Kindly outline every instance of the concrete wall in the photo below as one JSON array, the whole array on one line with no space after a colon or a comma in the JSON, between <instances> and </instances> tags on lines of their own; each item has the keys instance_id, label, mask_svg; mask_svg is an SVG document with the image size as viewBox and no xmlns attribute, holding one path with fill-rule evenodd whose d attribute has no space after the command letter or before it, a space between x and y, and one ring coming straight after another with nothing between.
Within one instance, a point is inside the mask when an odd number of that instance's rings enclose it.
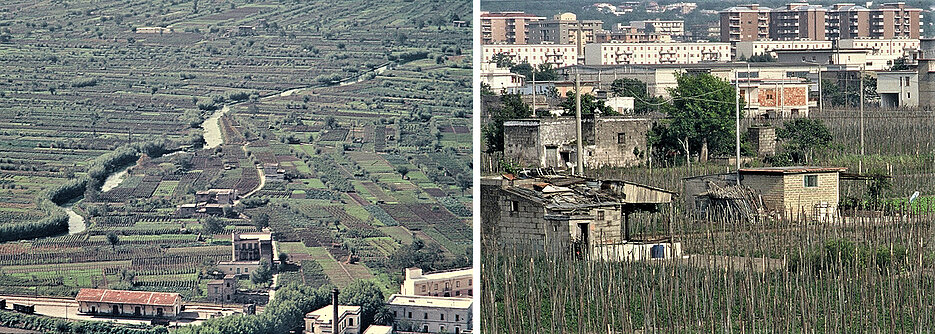
<instances>
[{"instance_id":1,"label":"concrete wall","mask_svg":"<svg viewBox=\"0 0 935 334\"><path fill-rule=\"evenodd\" d=\"M935 72L933 72L932 63L935 60L929 59L920 59L918 68L919 106L925 108L935 107ZM931 55L927 54L925 56L935 59L935 51L933 51Z\"/></svg>"},{"instance_id":2,"label":"concrete wall","mask_svg":"<svg viewBox=\"0 0 935 334\"><path fill-rule=\"evenodd\" d=\"M509 121L504 123L504 156L513 162L522 166L540 166L540 155L539 130L540 126L538 120Z\"/></svg>"},{"instance_id":3,"label":"concrete wall","mask_svg":"<svg viewBox=\"0 0 935 334\"><path fill-rule=\"evenodd\" d=\"M905 71L898 72L877 72L877 91L881 96L881 107L915 107L919 106L919 88L918 73Z\"/></svg>"}]
</instances>

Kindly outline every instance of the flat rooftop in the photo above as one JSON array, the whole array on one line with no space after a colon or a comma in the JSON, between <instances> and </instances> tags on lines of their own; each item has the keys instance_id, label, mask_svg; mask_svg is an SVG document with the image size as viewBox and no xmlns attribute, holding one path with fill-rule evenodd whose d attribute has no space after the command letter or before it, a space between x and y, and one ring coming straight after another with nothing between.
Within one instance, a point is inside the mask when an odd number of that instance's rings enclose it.
<instances>
[{"instance_id":1,"label":"flat rooftop","mask_svg":"<svg viewBox=\"0 0 935 334\"><path fill-rule=\"evenodd\" d=\"M786 167L770 167L744 168L740 169L740 173L761 174L787 174L808 173L831 172L841 172L846 171L846 167L827 167L805 166L790 166Z\"/></svg>"},{"instance_id":2,"label":"flat rooftop","mask_svg":"<svg viewBox=\"0 0 935 334\"><path fill-rule=\"evenodd\" d=\"M462 269L447 271L432 273L428 274L424 274L417 278L422 279L446 279L462 277L468 277L473 275L473 268L465 268L467 269Z\"/></svg>"},{"instance_id":3,"label":"flat rooftop","mask_svg":"<svg viewBox=\"0 0 935 334\"><path fill-rule=\"evenodd\" d=\"M473 303L473 299L465 298L442 297L424 296L414 296L394 294L389 299L387 305L408 306L431 307L440 308L463 309L467 309L471 307Z\"/></svg>"},{"instance_id":4,"label":"flat rooftop","mask_svg":"<svg viewBox=\"0 0 935 334\"><path fill-rule=\"evenodd\" d=\"M309 318L316 317L316 322L323 323L331 323L333 316L333 303L314 311L307 313L305 317ZM361 310L361 306L353 306L339 305L338 308L339 319L346 316L348 314L359 314Z\"/></svg>"}]
</instances>

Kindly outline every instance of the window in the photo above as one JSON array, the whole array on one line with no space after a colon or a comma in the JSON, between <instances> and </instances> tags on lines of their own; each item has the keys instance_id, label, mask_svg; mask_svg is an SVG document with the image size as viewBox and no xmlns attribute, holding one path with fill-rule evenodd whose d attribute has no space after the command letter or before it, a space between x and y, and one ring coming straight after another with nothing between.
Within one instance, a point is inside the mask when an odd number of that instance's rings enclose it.
<instances>
[{"instance_id":1,"label":"window","mask_svg":"<svg viewBox=\"0 0 935 334\"><path fill-rule=\"evenodd\" d=\"M348 321L348 326L350 327L354 326L354 320L353 318L349 318Z\"/></svg>"},{"instance_id":2,"label":"window","mask_svg":"<svg viewBox=\"0 0 935 334\"><path fill-rule=\"evenodd\" d=\"M424 313L424 319L427 320L428 318L428 313L426 313L428 312Z\"/></svg>"},{"instance_id":3,"label":"window","mask_svg":"<svg viewBox=\"0 0 935 334\"><path fill-rule=\"evenodd\" d=\"M244 268L244 272L246 273L249 272L249 268Z\"/></svg>"},{"instance_id":4,"label":"window","mask_svg":"<svg viewBox=\"0 0 935 334\"><path fill-rule=\"evenodd\" d=\"M510 204L510 211L514 212L518 211L518 205L519 207L518 201L511 201Z\"/></svg>"},{"instance_id":5,"label":"window","mask_svg":"<svg viewBox=\"0 0 935 334\"><path fill-rule=\"evenodd\" d=\"M455 321L460 321L460 316L459 314L455 314Z\"/></svg>"},{"instance_id":6,"label":"window","mask_svg":"<svg viewBox=\"0 0 935 334\"><path fill-rule=\"evenodd\" d=\"M445 316L444 313L440 313L440 320L445 320Z\"/></svg>"},{"instance_id":7,"label":"window","mask_svg":"<svg viewBox=\"0 0 935 334\"><path fill-rule=\"evenodd\" d=\"M456 281L456 287L459 288L460 286L460 281Z\"/></svg>"},{"instance_id":8,"label":"window","mask_svg":"<svg viewBox=\"0 0 935 334\"><path fill-rule=\"evenodd\" d=\"M215 294L219 293L219 291L218 287L214 287L214 292Z\"/></svg>"},{"instance_id":9,"label":"window","mask_svg":"<svg viewBox=\"0 0 935 334\"><path fill-rule=\"evenodd\" d=\"M807 187L817 187L818 185L818 176L816 175L806 175L804 178L804 186Z\"/></svg>"},{"instance_id":10,"label":"window","mask_svg":"<svg viewBox=\"0 0 935 334\"><path fill-rule=\"evenodd\" d=\"M414 317L412 316L412 312L408 312L408 318L412 319L410 318Z\"/></svg>"},{"instance_id":11,"label":"window","mask_svg":"<svg viewBox=\"0 0 935 334\"><path fill-rule=\"evenodd\" d=\"M596 220L599 221L603 221L605 217L605 212L602 210L597 210L596 215Z\"/></svg>"},{"instance_id":12,"label":"window","mask_svg":"<svg viewBox=\"0 0 935 334\"><path fill-rule=\"evenodd\" d=\"M394 314L394 318L397 317L398 317L398 315L397 311L394 310L393 312Z\"/></svg>"},{"instance_id":13,"label":"window","mask_svg":"<svg viewBox=\"0 0 935 334\"><path fill-rule=\"evenodd\" d=\"M617 134L617 143L620 144L625 144L627 139L626 133L625 133L622 132Z\"/></svg>"},{"instance_id":14,"label":"window","mask_svg":"<svg viewBox=\"0 0 935 334\"><path fill-rule=\"evenodd\" d=\"M426 292L426 286L424 285L421 286L421 291L424 292Z\"/></svg>"},{"instance_id":15,"label":"window","mask_svg":"<svg viewBox=\"0 0 935 334\"><path fill-rule=\"evenodd\" d=\"M438 290L438 285L436 282L434 285L434 290Z\"/></svg>"}]
</instances>

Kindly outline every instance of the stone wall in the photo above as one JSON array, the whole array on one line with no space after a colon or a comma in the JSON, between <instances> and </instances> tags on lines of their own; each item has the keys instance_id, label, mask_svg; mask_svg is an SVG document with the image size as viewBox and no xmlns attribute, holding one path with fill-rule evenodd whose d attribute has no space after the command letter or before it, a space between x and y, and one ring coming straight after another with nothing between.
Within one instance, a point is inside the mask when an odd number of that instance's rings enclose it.
<instances>
[{"instance_id":1,"label":"stone wall","mask_svg":"<svg viewBox=\"0 0 935 334\"><path fill-rule=\"evenodd\" d=\"M504 155L508 160L521 166L539 166L540 161L539 140L539 120L517 120L515 121L509 121L504 123Z\"/></svg>"},{"instance_id":2,"label":"stone wall","mask_svg":"<svg viewBox=\"0 0 935 334\"><path fill-rule=\"evenodd\" d=\"M828 172L824 173L788 174L784 176L784 203L786 208L786 212L791 212L790 218L795 219L806 218L816 218L815 215L823 213L815 210L819 205L828 207L824 214L829 215L833 215L837 207L839 200L839 176L837 172ZM804 181L805 175L818 175L818 181L817 187L805 187ZM805 217L802 217L803 212Z\"/></svg>"},{"instance_id":3,"label":"stone wall","mask_svg":"<svg viewBox=\"0 0 935 334\"><path fill-rule=\"evenodd\" d=\"M753 145L754 150L759 157L774 155L776 151L776 138L777 140L775 129L771 127L753 126L748 129L747 136L748 141Z\"/></svg>"},{"instance_id":4,"label":"stone wall","mask_svg":"<svg viewBox=\"0 0 935 334\"><path fill-rule=\"evenodd\" d=\"M639 165L647 155L646 134L651 130L652 122L648 119L636 119L624 117L602 117L597 119L594 128L595 142L586 161L588 168L599 168L604 166L625 167Z\"/></svg>"},{"instance_id":5,"label":"stone wall","mask_svg":"<svg viewBox=\"0 0 935 334\"><path fill-rule=\"evenodd\" d=\"M742 174L741 185L748 187L760 193L762 199L765 207L769 210L783 212L785 207L784 203L783 182L783 178L782 174Z\"/></svg>"},{"instance_id":6,"label":"stone wall","mask_svg":"<svg viewBox=\"0 0 935 334\"><path fill-rule=\"evenodd\" d=\"M555 225L554 221L545 219L546 210L543 205L509 191L500 191L499 199L500 219L498 227L498 242L505 245L514 245L524 247L529 246L537 248L560 244L567 243L569 236L567 228L563 228L560 223Z\"/></svg>"}]
</instances>

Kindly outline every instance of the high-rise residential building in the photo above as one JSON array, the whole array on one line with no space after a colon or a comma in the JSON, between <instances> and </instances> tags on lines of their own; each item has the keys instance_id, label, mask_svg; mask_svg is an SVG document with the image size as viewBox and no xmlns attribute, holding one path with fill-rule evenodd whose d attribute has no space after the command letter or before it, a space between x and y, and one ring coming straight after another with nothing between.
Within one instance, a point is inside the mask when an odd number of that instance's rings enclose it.
<instances>
[{"instance_id":1,"label":"high-rise residential building","mask_svg":"<svg viewBox=\"0 0 935 334\"><path fill-rule=\"evenodd\" d=\"M770 8L766 7L762 7L756 4L731 7L726 9L720 13L721 37L721 42L729 42L750 41L768 39L769 35L769 16Z\"/></svg>"},{"instance_id":2,"label":"high-rise residential building","mask_svg":"<svg viewBox=\"0 0 935 334\"><path fill-rule=\"evenodd\" d=\"M533 22L529 26L529 44L577 44L577 29L580 27L583 39L582 44L593 43L595 32L603 30L603 21L597 20L578 20L575 14L571 13L556 14L552 19Z\"/></svg>"},{"instance_id":3,"label":"high-rise residential building","mask_svg":"<svg viewBox=\"0 0 935 334\"><path fill-rule=\"evenodd\" d=\"M877 8L868 8L852 4L834 4L828 12L828 39L855 39L860 38L883 39L906 38L915 39L919 38L920 32L921 9L908 7L902 2L896 3L886 3Z\"/></svg>"},{"instance_id":4,"label":"high-rise residential building","mask_svg":"<svg viewBox=\"0 0 935 334\"><path fill-rule=\"evenodd\" d=\"M481 34L482 44L528 44L529 23L544 20L545 18L521 12L485 12L481 14Z\"/></svg>"},{"instance_id":5,"label":"high-rise residential building","mask_svg":"<svg viewBox=\"0 0 935 334\"><path fill-rule=\"evenodd\" d=\"M870 23L871 13L868 8L850 3L833 4L827 14L827 38L831 40L861 38L870 37Z\"/></svg>"},{"instance_id":6,"label":"high-rise residential building","mask_svg":"<svg viewBox=\"0 0 935 334\"><path fill-rule=\"evenodd\" d=\"M769 21L769 38L773 40L783 40L787 41L798 40L804 40L821 41L826 39L826 17L827 9L819 5L810 5L806 3L792 3L783 8L774 9L770 12Z\"/></svg>"}]
</instances>

